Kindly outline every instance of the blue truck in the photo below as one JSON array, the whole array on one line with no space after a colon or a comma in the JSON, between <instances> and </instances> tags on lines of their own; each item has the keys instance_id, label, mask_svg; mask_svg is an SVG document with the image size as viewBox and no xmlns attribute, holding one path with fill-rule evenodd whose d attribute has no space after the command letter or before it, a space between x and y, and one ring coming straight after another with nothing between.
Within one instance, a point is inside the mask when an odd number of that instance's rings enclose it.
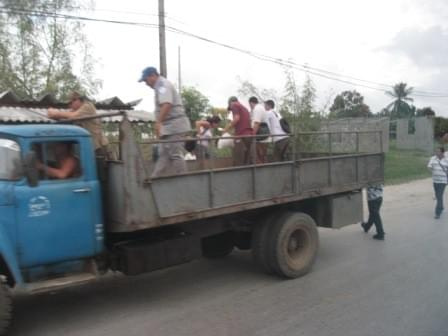
<instances>
[{"instance_id":1,"label":"blue truck","mask_svg":"<svg viewBox=\"0 0 448 336\"><path fill-rule=\"evenodd\" d=\"M255 260L266 272L289 278L296 278L308 272L314 262L319 243L317 227L339 228L362 220L362 189L370 183L383 181L384 175L384 157L379 132L364 133L380 145L376 150L363 151L360 132L342 132L339 137L329 133L328 147L318 153L301 150L297 134L291 137L294 149L290 160L234 167L228 157L212 158L206 168L191 162L187 174L151 178L152 161L145 153L144 146L151 147L155 142L138 142L131 123L124 117L120 124L119 157L115 160L97 162L89 133L82 128L71 125L0 125L0 333L4 334L12 318L12 304L15 290L34 292L78 284L93 280L107 272L120 272L126 275L135 275L191 261L201 257L217 258L226 256L234 249L251 250ZM37 170L37 161L50 166L54 160L53 145L63 142L71 144L80 166L80 174L66 178L52 179ZM345 137L353 138L354 151L336 152L334 139L339 141ZM328 134L316 133L317 138L321 139Z\"/></svg>"}]
</instances>

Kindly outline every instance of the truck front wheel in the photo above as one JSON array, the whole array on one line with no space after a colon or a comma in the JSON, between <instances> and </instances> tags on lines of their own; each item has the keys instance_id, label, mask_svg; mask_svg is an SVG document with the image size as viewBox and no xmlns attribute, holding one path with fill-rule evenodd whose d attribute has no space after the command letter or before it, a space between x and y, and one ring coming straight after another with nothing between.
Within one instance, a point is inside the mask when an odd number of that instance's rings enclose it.
<instances>
[{"instance_id":1,"label":"truck front wheel","mask_svg":"<svg viewBox=\"0 0 448 336\"><path fill-rule=\"evenodd\" d=\"M2 278L0 281L0 335L5 335L8 328L10 324L12 315L12 300L10 291L8 287L5 282L4 277L0 275Z\"/></svg>"},{"instance_id":2,"label":"truck front wheel","mask_svg":"<svg viewBox=\"0 0 448 336\"><path fill-rule=\"evenodd\" d=\"M318 235L318 231L314 220L306 214L297 212L287 212L277 219L271 228L269 240L265 246L269 264L273 271L279 275L288 278L297 278L309 272L314 262L318 249L319 242Z\"/></svg>"}]
</instances>

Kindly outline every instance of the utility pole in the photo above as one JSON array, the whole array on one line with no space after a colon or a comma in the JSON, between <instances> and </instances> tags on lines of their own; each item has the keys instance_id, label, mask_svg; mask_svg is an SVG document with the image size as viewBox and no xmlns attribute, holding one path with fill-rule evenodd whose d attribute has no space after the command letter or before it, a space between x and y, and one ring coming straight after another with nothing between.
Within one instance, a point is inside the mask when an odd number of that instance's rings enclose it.
<instances>
[{"instance_id":1,"label":"utility pole","mask_svg":"<svg viewBox=\"0 0 448 336\"><path fill-rule=\"evenodd\" d=\"M166 54L165 33L165 19L164 0L160 0L158 1L159 7L159 42L160 64L160 73L163 77L167 78L167 69Z\"/></svg>"}]
</instances>

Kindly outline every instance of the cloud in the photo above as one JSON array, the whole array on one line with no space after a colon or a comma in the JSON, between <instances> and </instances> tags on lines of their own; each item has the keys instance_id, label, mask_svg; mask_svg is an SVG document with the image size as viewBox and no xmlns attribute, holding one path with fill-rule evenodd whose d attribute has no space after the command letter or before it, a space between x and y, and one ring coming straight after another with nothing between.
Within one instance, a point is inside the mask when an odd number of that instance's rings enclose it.
<instances>
[{"instance_id":1,"label":"cloud","mask_svg":"<svg viewBox=\"0 0 448 336\"><path fill-rule=\"evenodd\" d=\"M401 31L395 36L389 45L381 49L387 52L404 55L406 57L416 65L421 68L448 68L448 59L446 56L448 53L448 31L443 29L441 26L433 26L433 27L426 29L409 28Z\"/></svg>"}]
</instances>

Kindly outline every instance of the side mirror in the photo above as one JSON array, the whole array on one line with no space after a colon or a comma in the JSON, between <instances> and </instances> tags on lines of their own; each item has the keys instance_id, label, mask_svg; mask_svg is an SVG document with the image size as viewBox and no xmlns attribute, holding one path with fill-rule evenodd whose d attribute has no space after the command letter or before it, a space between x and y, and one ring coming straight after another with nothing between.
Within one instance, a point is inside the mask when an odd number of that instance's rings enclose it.
<instances>
[{"instance_id":1,"label":"side mirror","mask_svg":"<svg viewBox=\"0 0 448 336\"><path fill-rule=\"evenodd\" d=\"M24 175L25 175L29 186L32 187L36 187L38 184L39 179L39 175L37 167L37 163L36 154L34 151L29 151L31 152L26 153L24 157L22 162Z\"/></svg>"}]
</instances>

